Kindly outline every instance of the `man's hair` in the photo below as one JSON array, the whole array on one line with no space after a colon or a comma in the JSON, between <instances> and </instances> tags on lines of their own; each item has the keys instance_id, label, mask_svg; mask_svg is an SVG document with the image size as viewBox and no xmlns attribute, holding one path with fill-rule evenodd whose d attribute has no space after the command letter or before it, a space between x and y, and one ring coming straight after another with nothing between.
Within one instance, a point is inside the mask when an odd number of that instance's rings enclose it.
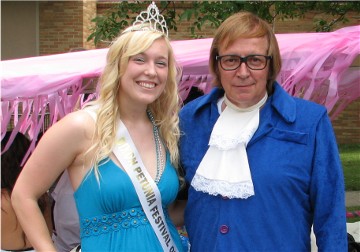
<instances>
[{"instance_id":1,"label":"man's hair","mask_svg":"<svg viewBox=\"0 0 360 252\"><path fill-rule=\"evenodd\" d=\"M267 88L268 93L271 94L273 84L277 77L281 69L281 58L278 43L270 25L265 21L254 14L249 12L242 11L232 15L228 18L220 25L215 34L211 47L210 52L209 65L210 71L213 76L213 84L216 86L223 87L220 80L219 67L216 57L219 55L219 48L227 48L236 40L240 38L257 38L266 37L268 42L269 47L266 55L272 56L272 60L270 60L269 75L268 77Z\"/></svg>"}]
</instances>

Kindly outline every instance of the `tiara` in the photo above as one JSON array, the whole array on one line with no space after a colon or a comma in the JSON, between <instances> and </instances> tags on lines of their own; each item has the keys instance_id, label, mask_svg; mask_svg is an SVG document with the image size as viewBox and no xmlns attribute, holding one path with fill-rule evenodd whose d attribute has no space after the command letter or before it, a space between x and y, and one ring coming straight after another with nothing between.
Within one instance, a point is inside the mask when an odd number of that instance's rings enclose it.
<instances>
[{"instance_id":1,"label":"tiara","mask_svg":"<svg viewBox=\"0 0 360 252\"><path fill-rule=\"evenodd\" d=\"M148 30L157 31L166 34L167 37L168 35L168 30L166 22L164 16L159 13L159 10L155 4L154 0L147 8L147 11L142 11L136 18L132 26L134 28L130 30L133 31L144 30ZM135 26L140 26L140 28L139 28Z\"/></svg>"}]
</instances>

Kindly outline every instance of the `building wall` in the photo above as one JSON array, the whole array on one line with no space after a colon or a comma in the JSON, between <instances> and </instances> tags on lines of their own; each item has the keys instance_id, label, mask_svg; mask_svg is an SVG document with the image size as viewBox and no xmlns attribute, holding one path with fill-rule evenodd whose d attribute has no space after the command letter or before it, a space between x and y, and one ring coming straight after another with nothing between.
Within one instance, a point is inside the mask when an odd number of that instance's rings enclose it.
<instances>
[{"instance_id":1,"label":"building wall","mask_svg":"<svg viewBox=\"0 0 360 252\"><path fill-rule=\"evenodd\" d=\"M332 121L332 123L338 143L343 144L360 144L360 99L358 99L347 106L336 119ZM360 90L357 90L358 93Z\"/></svg>"},{"instance_id":2,"label":"building wall","mask_svg":"<svg viewBox=\"0 0 360 252\"><path fill-rule=\"evenodd\" d=\"M38 5L36 2L18 1L1 1L1 60L5 60L29 57L36 55L38 55L38 11L37 13Z\"/></svg>"},{"instance_id":3,"label":"building wall","mask_svg":"<svg viewBox=\"0 0 360 252\"><path fill-rule=\"evenodd\" d=\"M332 124L334 128L338 143L355 144L360 144L360 97L346 107L335 120L332 120ZM357 69L359 78L359 84L356 90L353 90L353 92L360 94L360 54L355 59L351 67ZM359 44L360 47L360 41Z\"/></svg>"},{"instance_id":4,"label":"building wall","mask_svg":"<svg viewBox=\"0 0 360 252\"><path fill-rule=\"evenodd\" d=\"M92 49L96 47L91 42L87 42L86 39L90 34L91 23L91 19L96 16L96 2L90 0L86 1L39 1L39 26L40 48L40 55L44 55L68 52L69 51L78 48Z\"/></svg>"},{"instance_id":5,"label":"building wall","mask_svg":"<svg viewBox=\"0 0 360 252\"><path fill-rule=\"evenodd\" d=\"M95 47L93 41L87 41L87 39L90 35L92 33L91 28L95 27L94 26L93 22L91 22L92 19L96 17L96 5L97 5L96 1L92 0L85 0L83 3L83 26L82 24L83 30L83 47L89 49L94 49Z\"/></svg>"}]
</instances>

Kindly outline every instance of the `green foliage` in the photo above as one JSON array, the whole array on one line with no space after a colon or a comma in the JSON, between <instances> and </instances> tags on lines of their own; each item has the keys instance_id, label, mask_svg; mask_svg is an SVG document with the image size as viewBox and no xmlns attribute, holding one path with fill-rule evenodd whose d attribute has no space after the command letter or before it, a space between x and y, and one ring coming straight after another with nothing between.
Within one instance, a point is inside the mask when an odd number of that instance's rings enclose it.
<instances>
[{"instance_id":1,"label":"green foliage","mask_svg":"<svg viewBox=\"0 0 360 252\"><path fill-rule=\"evenodd\" d=\"M169 30L172 30L177 31L176 20L175 22L176 16L176 9L175 2L169 1L162 1L158 7L161 14L165 16L164 17L165 19Z\"/></svg>"},{"instance_id":2,"label":"green foliage","mask_svg":"<svg viewBox=\"0 0 360 252\"><path fill-rule=\"evenodd\" d=\"M92 29L92 33L87 39L87 41L94 39L94 43L97 44L101 41L104 42L112 41L116 37L118 36L121 31L129 25L130 15L128 14L133 13L135 17L131 20L134 20L136 16L139 12L143 10L143 6L138 4L125 2L121 2L113 7L114 8L109 9L108 13L104 16L98 16L91 20L96 23L96 27Z\"/></svg>"},{"instance_id":3,"label":"green foliage","mask_svg":"<svg viewBox=\"0 0 360 252\"><path fill-rule=\"evenodd\" d=\"M278 18L283 19L291 19L304 17L305 13L315 10L320 14L326 14L327 19L320 18L314 21L314 30L324 32L331 31L336 23L348 21L347 16L350 10L360 14L360 2L356 1L190 1L181 1L159 1L157 4L161 14L165 17L170 31L171 30L177 31L177 23L185 20L193 22L190 27L191 36L195 38L201 37L197 33L205 25L216 28L228 17L232 14L242 10L253 12L271 24ZM118 35L121 30L128 26L139 12L146 9L151 1L140 1L130 2L122 1L117 4L104 16L98 16L92 20L96 25L87 41L94 39L95 44L101 41L111 41ZM190 7L177 12L177 6L185 4Z\"/></svg>"},{"instance_id":4,"label":"green foliage","mask_svg":"<svg viewBox=\"0 0 360 252\"><path fill-rule=\"evenodd\" d=\"M324 32L328 32L332 30L332 28L335 24L340 22L344 23L348 22L348 20L346 16L348 12L353 11L357 13L360 13L360 2L356 1L352 2L333 2L322 1L318 2L316 7L319 9L324 11L324 13L328 14L333 18L328 20L322 19L320 19L315 21L315 25L316 31Z\"/></svg>"},{"instance_id":5,"label":"green foliage","mask_svg":"<svg viewBox=\"0 0 360 252\"><path fill-rule=\"evenodd\" d=\"M271 25L276 18L285 19L304 18L305 13L314 10L327 15L332 20L319 19L315 21L314 26L315 31L331 31L335 24L339 22L345 22L349 21L346 17L349 11L360 13L360 2L342 2L320 1L304 1L300 2L296 1L241 1L203 2L193 2L193 7L190 9L183 12L180 16L180 20L188 20L195 19L191 28L191 32L194 37L196 37L195 27L200 31L202 26L207 23L216 28L230 15L239 11L243 10L255 13L255 14L268 21Z\"/></svg>"},{"instance_id":6,"label":"green foliage","mask_svg":"<svg viewBox=\"0 0 360 252\"><path fill-rule=\"evenodd\" d=\"M94 39L94 43L95 45L101 42L110 42L116 37L135 20L136 16L142 11L146 10L147 6L152 2L148 1L146 2L138 1L130 2L122 1L116 4L103 16L98 16L91 20L91 21L95 23L95 27L91 29L92 33L90 35L87 39L87 41ZM161 14L165 17L169 30L173 30L177 31L176 22L176 10L174 2L168 1L162 1L158 7Z\"/></svg>"}]
</instances>

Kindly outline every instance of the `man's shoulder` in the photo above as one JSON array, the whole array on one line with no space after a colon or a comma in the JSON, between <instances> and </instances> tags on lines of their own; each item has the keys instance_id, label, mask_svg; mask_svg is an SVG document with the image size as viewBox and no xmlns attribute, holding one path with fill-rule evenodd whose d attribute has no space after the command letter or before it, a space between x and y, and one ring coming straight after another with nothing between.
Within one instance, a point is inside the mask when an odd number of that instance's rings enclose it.
<instances>
[{"instance_id":1,"label":"man's shoulder","mask_svg":"<svg viewBox=\"0 0 360 252\"><path fill-rule=\"evenodd\" d=\"M199 110L205 107L206 107L214 102L218 102L216 101L223 95L224 91L221 89L217 88L213 88L210 92L199 97L191 101L185 105L183 107L180 112L180 115L189 114L194 114Z\"/></svg>"}]
</instances>

